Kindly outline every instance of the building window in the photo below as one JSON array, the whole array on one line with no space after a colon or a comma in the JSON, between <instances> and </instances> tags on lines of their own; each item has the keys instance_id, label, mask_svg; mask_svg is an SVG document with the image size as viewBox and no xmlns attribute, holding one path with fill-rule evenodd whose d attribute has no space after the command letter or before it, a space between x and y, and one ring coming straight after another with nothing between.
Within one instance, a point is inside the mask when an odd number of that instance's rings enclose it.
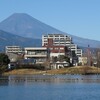
<instances>
[{"instance_id":1,"label":"building window","mask_svg":"<svg viewBox=\"0 0 100 100\"><path fill-rule=\"evenodd\" d=\"M64 48L60 48L60 50L64 50Z\"/></svg>"},{"instance_id":2,"label":"building window","mask_svg":"<svg viewBox=\"0 0 100 100\"><path fill-rule=\"evenodd\" d=\"M28 51L27 54L30 55L34 55L36 53L33 51Z\"/></svg>"},{"instance_id":3,"label":"building window","mask_svg":"<svg viewBox=\"0 0 100 100\"><path fill-rule=\"evenodd\" d=\"M53 48L50 48L50 50L53 50Z\"/></svg>"},{"instance_id":4,"label":"building window","mask_svg":"<svg viewBox=\"0 0 100 100\"><path fill-rule=\"evenodd\" d=\"M60 40L64 40L64 38L60 38Z\"/></svg>"},{"instance_id":5,"label":"building window","mask_svg":"<svg viewBox=\"0 0 100 100\"><path fill-rule=\"evenodd\" d=\"M49 37L54 37L51 35L49 35Z\"/></svg>"},{"instance_id":6,"label":"building window","mask_svg":"<svg viewBox=\"0 0 100 100\"><path fill-rule=\"evenodd\" d=\"M46 37L48 36L43 36Z\"/></svg>"},{"instance_id":7,"label":"building window","mask_svg":"<svg viewBox=\"0 0 100 100\"><path fill-rule=\"evenodd\" d=\"M55 37L59 37L59 35L55 35Z\"/></svg>"},{"instance_id":8,"label":"building window","mask_svg":"<svg viewBox=\"0 0 100 100\"><path fill-rule=\"evenodd\" d=\"M55 48L55 50L58 50L60 48Z\"/></svg>"},{"instance_id":9,"label":"building window","mask_svg":"<svg viewBox=\"0 0 100 100\"><path fill-rule=\"evenodd\" d=\"M64 37L64 35L60 35L60 37Z\"/></svg>"}]
</instances>

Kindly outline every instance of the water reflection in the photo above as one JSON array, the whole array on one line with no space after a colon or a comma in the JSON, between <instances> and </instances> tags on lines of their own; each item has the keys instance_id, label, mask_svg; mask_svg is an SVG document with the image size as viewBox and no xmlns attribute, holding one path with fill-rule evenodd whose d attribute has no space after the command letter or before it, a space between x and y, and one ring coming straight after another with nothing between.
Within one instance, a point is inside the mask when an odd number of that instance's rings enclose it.
<instances>
[{"instance_id":1,"label":"water reflection","mask_svg":"<svg viewBox=\"0 0 100 100\"><path fill-rule=\"evenodd\" d=\"M0 100L100 100L100 81L100 76L92 75L84 76L86 75L27 75L23 76L15 75L11 76L5 77L0 77Z\"/></svg>"},{"instance_id":2,"label":"water reflection","mask_svg":"<svg viewBox=\"0 0 100 100\"><path fill-rule=\"evenodd\" d=\"M98 75L20 75L22 76L18 75L13 75L9 76L4 76L0 77L0 85L16 85L21 84L26 85L32 83L57 83L55 84L64 83L100 83L100 75L96 76Z\"/></svg>"},{"instance_id":3,"label":"water reflection","mask_svg":"<svg viewBox=\"0 0 100 100\"><path fill-rule=\"evenodd\" d=\"M0 85L7 86L5 85L9 85L9 76L0 76Z\"/></svg>"}]
</instances>

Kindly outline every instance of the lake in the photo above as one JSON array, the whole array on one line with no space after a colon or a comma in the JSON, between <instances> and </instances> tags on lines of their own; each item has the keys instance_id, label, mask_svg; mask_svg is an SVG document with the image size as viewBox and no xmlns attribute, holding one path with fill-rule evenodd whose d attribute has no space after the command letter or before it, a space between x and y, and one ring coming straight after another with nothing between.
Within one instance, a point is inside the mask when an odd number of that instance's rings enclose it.
<instances>
[{"instance_id":1,"label":"lake","mask_svg":"<svg viewBox=\"0 0 100 100\"><path fill-rule=\"evenodd\" d=\"M1 77L0 86L0 100L100 100L100 75L65 75L30 75L21 76L15 75L16 76Z\"/></svg>"}]
</instances>

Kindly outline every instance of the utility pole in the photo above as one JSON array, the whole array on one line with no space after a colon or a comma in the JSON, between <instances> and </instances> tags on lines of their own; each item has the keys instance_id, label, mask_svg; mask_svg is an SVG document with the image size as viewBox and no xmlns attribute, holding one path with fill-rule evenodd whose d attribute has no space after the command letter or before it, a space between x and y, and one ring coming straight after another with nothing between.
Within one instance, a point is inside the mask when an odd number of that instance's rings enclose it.
<instances>
[{"instance_id":1,"label":"utility pole","mask_svg":"<svg viewBox=\"0 0 100 100\"><path fill-rule=\"evenodd\" d=\"M87 66L91 66L91 59L90 48L89 49L90 45L88 45L87 54Z\"/></svg>"},{"instance_id":2,"label":"utility pole","mask_svg":"<svg viewBox=\"0 0 100 100\"><path fill-rule=\"evenodd\" d=\"M70 42L70 63L72 64L73 57L72 56L71 44L71 39Z\"/></svg>"},{"instance_id":3,"label":"utility pole","mask_svg":"<svg viewBox=\"0 0 100 100\"><path fill-rule=\"evenodd\" d=\"M97 74L98 76L98 72L100 64L100 52L98 48L97 55Z\"/></svg>"}]
</instances>

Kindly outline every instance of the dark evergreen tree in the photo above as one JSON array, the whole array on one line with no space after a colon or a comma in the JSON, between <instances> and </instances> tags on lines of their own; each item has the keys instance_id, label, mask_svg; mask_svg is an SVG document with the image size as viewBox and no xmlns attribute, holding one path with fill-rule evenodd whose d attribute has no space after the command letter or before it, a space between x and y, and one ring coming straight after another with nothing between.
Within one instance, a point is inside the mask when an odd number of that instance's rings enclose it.
<instances>
[{"instance_id":1,"label":"dark evergreen tree","mask_svg":"<svg viewBox=\"0 0 100 100\"><path fill-rule=\"evenodd\" d=\"M3 53L0 53L0 73L4 72L7 68L7 66L10 61L7 55Z\"/></svg>"},{"instance_id":2,"label":"dark evergreen tree","mask_svg":"<svg viewBox=\"0 0 100 100\"><path fill-rule=\"evenodd\" d=\"M7 65L10 61L7 55L3 53L0 53L0 66L5 65Z\"/></svg>"}]
</instances>

